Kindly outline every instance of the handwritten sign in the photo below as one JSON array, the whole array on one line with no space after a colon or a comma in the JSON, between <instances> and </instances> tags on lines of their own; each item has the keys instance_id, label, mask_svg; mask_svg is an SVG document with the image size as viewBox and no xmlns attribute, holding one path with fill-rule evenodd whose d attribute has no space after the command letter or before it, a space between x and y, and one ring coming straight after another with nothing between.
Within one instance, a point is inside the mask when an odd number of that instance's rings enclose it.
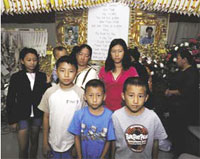
<instances>
[{"instance_id":1,"label":"handwritten sign","mask_svg":"<svg viewBox=\"0 0 200 159\"><path fill-rule=\"evenodd\" d=\"M110 3L102 6L89 9L88 16L88 35L87 40L88 38L88 43L92 48L93 49L92 60L105 60L107 56L110 43L113 39L117 38L121 38L128 42L128 37L129 17L129 7L127 6L123 6L122 4L114 3Z\"/></svg>"}]
</instances>

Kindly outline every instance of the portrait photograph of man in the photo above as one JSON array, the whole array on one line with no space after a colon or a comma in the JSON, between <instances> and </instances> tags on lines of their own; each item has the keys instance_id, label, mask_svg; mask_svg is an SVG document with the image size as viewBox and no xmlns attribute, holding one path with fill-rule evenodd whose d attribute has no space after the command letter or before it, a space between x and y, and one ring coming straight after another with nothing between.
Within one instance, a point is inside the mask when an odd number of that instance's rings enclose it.
<instances>
[{"instance_id":1,"label":"portrait photograph of man","mask_svg":"<svg viewBox=\"0 0 200 159\"><path fill-rule=\"evenodd\" d=\"M140 33L140 44L143 45L150 44L154 43L154 36L156 27L154 26L149 26L143 25L145 26L141 26Z\"/></svg>"}]
</instances>

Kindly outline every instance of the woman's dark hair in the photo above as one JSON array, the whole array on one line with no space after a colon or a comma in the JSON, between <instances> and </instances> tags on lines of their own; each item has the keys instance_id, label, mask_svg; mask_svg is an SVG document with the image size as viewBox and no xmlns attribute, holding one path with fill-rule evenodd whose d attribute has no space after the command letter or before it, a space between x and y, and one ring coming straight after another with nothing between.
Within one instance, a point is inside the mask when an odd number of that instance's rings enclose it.
<instances>
[{"instance_id":1,"label":"woman's dark hair","mask_svg":"<svg viewBox=\"0 0 200 159\"><path fill-rule=\"evenodd\" d=\"M36 50L32 48L30 48L24 47L20 52L20 57L19 55L20 60L24 60L25 56L29 53L34 54L37 58L37 64L34 70L34 72L40 71L39 70L39 56ZM25 70L26 70L26 68L24 64L20 64L22 65L22 69Z\"/></svg>"},{"instance_id":2,"label":"woman's dark hair","mask_svg":"<svg viewBox=\"0 0 200 159\"><path fill-rule=\"evenodd\" d=\"M132 56L135 60L136 61L138 62L140 57L140 52L139 52L137 47L133 48L135 49L128 49L128 54L129 52L130 56Z\"/></svg>"},{"instance_id":3,"label":"woman's dark hair","mask_svg":"<svg viewBox=\"0 0 200 159\"><path fill-rule=\"evenodd\" d=\"M71 27L67 29L67 33L68 32L71 30L73 33L74 31L72 27Z\"/></svg>"},{"instance_id":4,"label":"woman's dark hair","mask_svg":"<svg viewBox=\"0 0 200 159\"><path fill-rule=\"evenodd\" d=\"M81 50L85 48L87 48L89 51L90 59L92 56L92 49L89 45L85 44L83 44L79 47L79 51L76 53L80 53Z\"/></svg>"},{"instance_id":5,"label":"woman's dark hair","mask_svg":"<svg viewBox=\"0 0 200 159\"><path fill-rule=\"evenodd\" d=\"M107 58L105 62L105 71L107 72L113 70L114 72L115 68L114 62L111 56L111 50L114 46L119 45L123 47L124 52L124 56L122 60L122 64L123 70L128 70L131 65L131 59L127 49L127 46L124 40L122 39L116 39L112 40L112 41L109 47L108 54Z\"/></svg>"},{"instance_id":6,"label":"woman's dark hair","mask_svg":"<svg viewBox=\"0 0 200 159\"><path fill-rule=\"evenodd\" d=\"M72 59L76 61L76 55L79 51L79 46L75 45L77 46L74 46L72 50L70 55L69 55Z\"/></svg>"},{"instance_id":7,"label":"woman's dark hair","mask_svg":"<svg viewBox=\"0 0 200 159\"><path fill-rule=\"evenodd\" d=\"M196 67L196 64L193 58L193 57L188 49L184 47L180 47L177 51L177 55L180 55L182 59L185 58L186 58L189 64L195 67Z\"/></svg>"}]
</instances>

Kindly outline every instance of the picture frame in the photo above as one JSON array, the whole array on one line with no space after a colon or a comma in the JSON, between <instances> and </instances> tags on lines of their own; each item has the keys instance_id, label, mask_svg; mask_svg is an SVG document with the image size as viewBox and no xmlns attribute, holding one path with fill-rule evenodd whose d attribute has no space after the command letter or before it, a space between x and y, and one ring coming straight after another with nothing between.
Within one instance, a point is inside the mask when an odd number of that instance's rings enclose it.
<instances>
[{"instance_id":1,"label":"picture frame","mask_svg":"<svg viewBox=\"0 0 200 159\"><path fill-rule=\"evenodd\" d=\"M156 51L154 50L159 50L164 49L166 44L167 44L167 35L169 23L169 14L165 13L156 13L152 11L147 11L134 8L131 8L130 13L129 32L128 42L128 46L131 48L137 47L140 51L143 54L147 54L147 51L150 54L155 54L159 52L159 51L154 52ZM154 35L154 37L153 42L151 42L147 44L143 44L142 45L141 40L146 34L146 28L148 27L152 27L153 29L152 35Z\"/></svg>"},{"instance_id":2,"label":"picture frame","mask_svg":"<svg viewBox=\"0 0 200 159\"><path fill-rule=\"evenodd\" d=\"M140 40L139 38L140 45L153 44L155 39L154 36L155 38L155 34L156 26L154 25L141 25L140 28Z\"/></svg>"},{"instance_id":3,"label":"picture frame","mask_svg":"<svg viewBox=\"0 0 200 159\"><path fill-rule=\"evenodd\" d=\"M77 45L78 43L78 33L79 27L77 24L76 26L66 25L65 28L65 37L64 35L65 39L65 44L68 45Z\"/></svg>"},{"instance_id":4,"label":"picture frame","mask_svg":"<svg viewBox=\"0 0 200 159\"><path fill-rule=\"evenodd\" d=\"M57 35L56 41L56 45L59 46L63 46L68 50L66 51L70 54L72 49L75 45L79 45L87 42L87 21L88 13L87 9L84 10L76 10L72 11L60 12L56 13L56 37Z\"/></svg>"}]
</instances>

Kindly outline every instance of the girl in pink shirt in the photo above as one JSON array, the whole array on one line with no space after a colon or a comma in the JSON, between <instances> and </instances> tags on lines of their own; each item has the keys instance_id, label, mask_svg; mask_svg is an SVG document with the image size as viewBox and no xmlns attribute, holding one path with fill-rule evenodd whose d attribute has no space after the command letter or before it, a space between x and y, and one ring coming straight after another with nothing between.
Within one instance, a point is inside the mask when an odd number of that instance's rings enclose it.
<instances>
[{"instance_id":1,"label":"girl in pink shirt","mask_svg":"<svg viewBox=\"0 0 200 159\"><path fill-rule=\"evenodd\" d=\"M123 87L123 84L128 77L133 77L138 76L138 74L135 68L131 66L131 61L130 56L127 51L127 46L124 40L122 39L114 39L111 43L109 47L108 55L105 63L105 67L103 66L100 70L99 74L99 78L103 81L106 87L106 98L105 102L107 107L111 110L114 111L122 107L121 102L122 104L122 99L121 95Z\"/></svg>"}]
</instances>

